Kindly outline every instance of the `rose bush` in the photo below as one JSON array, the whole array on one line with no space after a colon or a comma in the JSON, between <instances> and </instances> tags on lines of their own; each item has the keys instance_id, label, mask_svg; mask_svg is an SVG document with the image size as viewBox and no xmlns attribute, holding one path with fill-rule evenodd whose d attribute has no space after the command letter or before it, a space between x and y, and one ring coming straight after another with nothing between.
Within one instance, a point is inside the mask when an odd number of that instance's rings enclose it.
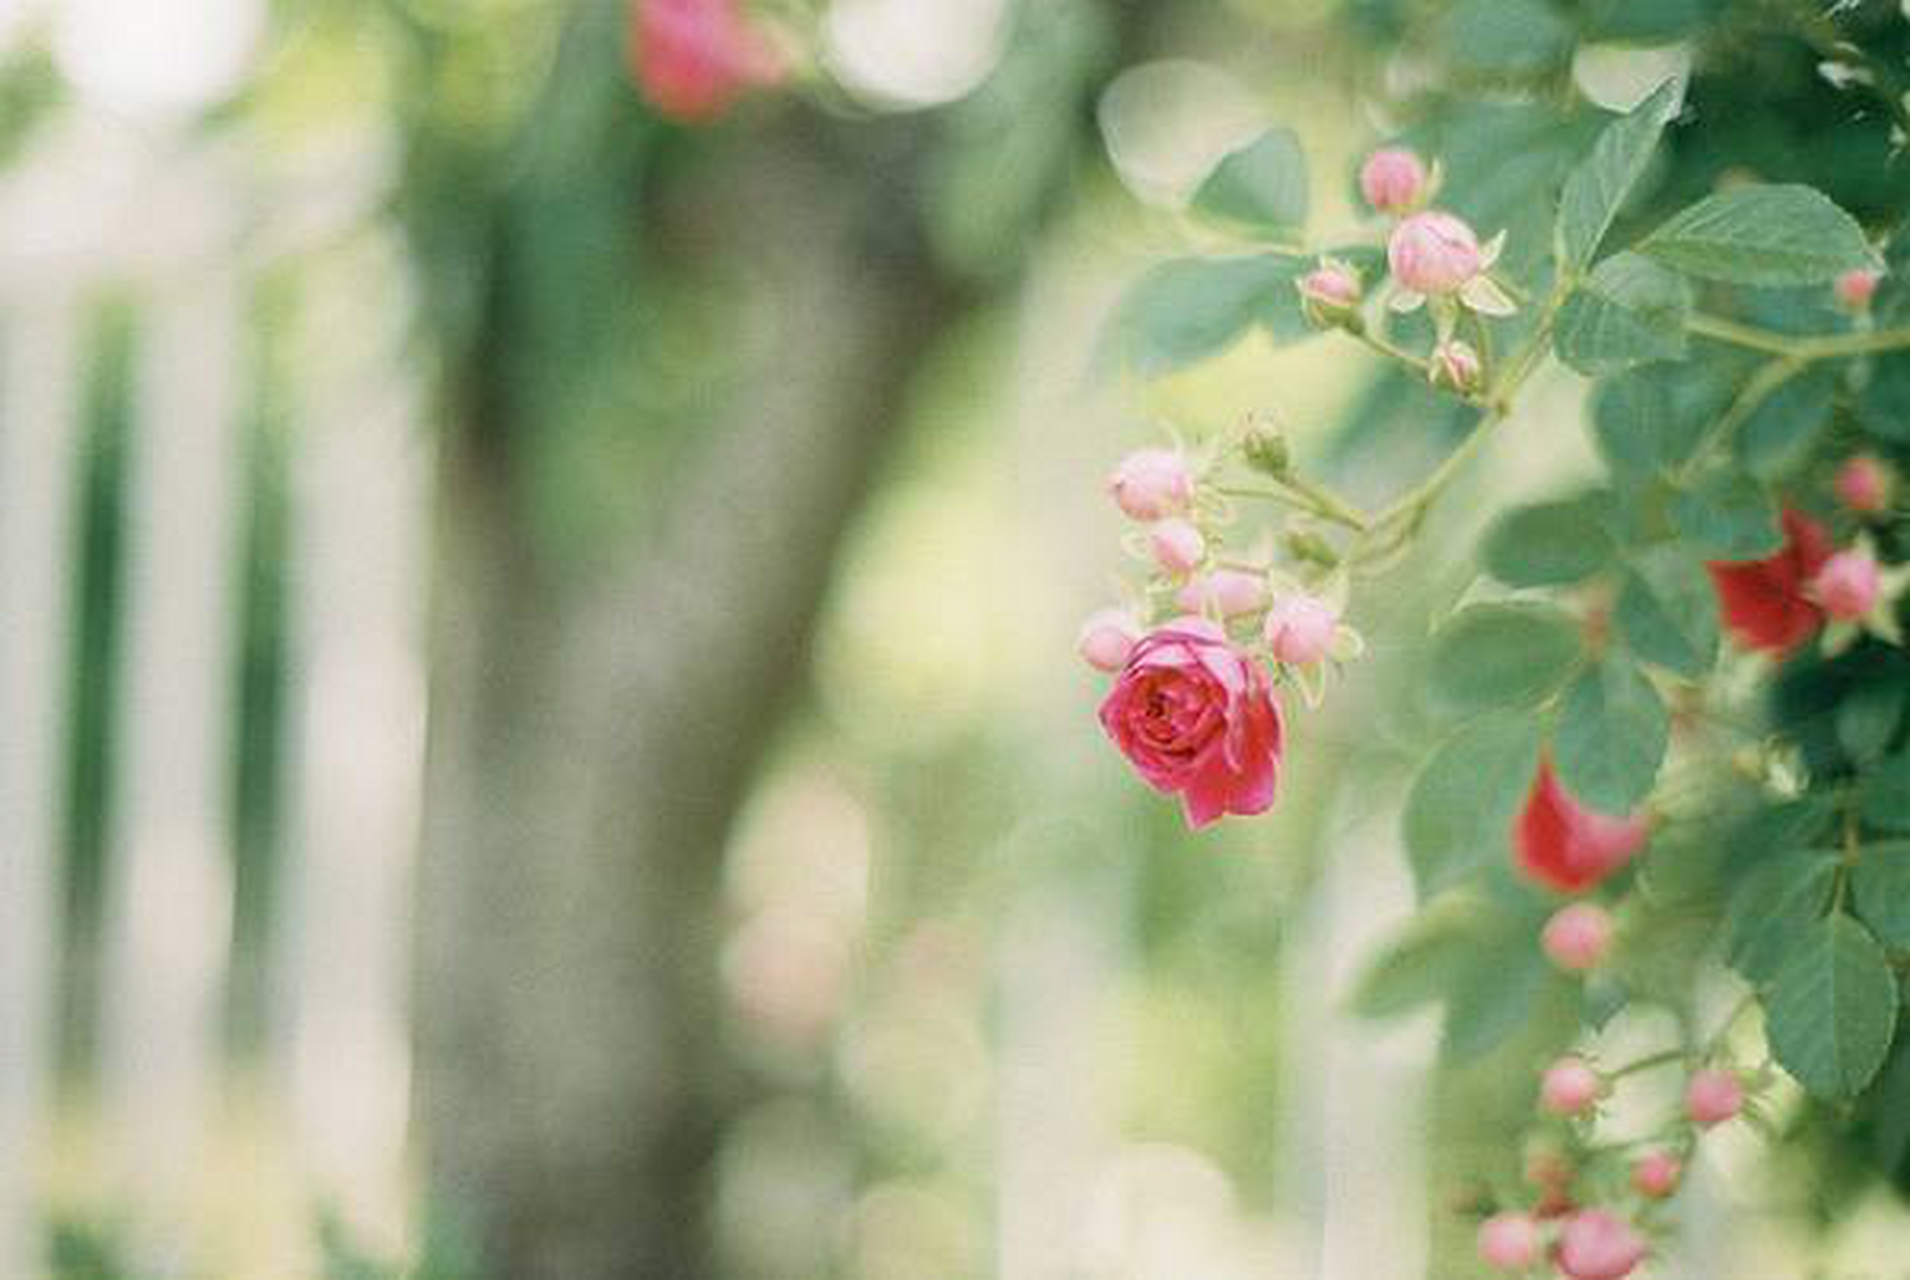
<instances>
[{"instance_id":1,"label":"rose bush","mask_svg":"<svg viewBox=\"0 0 1910 1280\"><path fill-rule=\"evenodd\" d=\"M1598 469L1558 492L1503 493L1460 590L1434 611L1409 689L1424 759L1403 800L1403 837L1423 906L1373 966L1358 1001L1374 1013L1443 1005L1449 1062L1501 1051L1527 1102L1536 1160L1509 1136L1498 1167L1480 1167L1464 1200L1485 1219L1475 1246L1486 1264L1613 1280L1642 1266L1669 1236L1684 1175L1712 1129L1742 1117L1851 1179L1880 1176L1910 1188L1910 1040L1902 993L1910 962L1910 668L1901 633L1910 539L1896 480L1910 456L1910 171L1890 158L1908 126L1898 69L1910 51L1910 26L1894 6L1425 4L1361 5L1368 40L1425 72L1379 114L1398 125L1347 178L1374 216L1356 231L1309 239L1302 148L1279 129L1222 158L1190 201L1232 251L1178 258L1145 275L1115 308L1104 345L1111 359L1146 377L1192 364L1252 333L1279 344L1326 334L1367 347L1387 370L1356 410L1349 439L1445 440L1442 459L1374 507L1354 503L1292 456L1272 405L1236 431L1182 445L1171 510L1135 509L1154 553L1133 601L1143 623L1166 628L1176 670L1202 669L1183 611L1203 615L1202 645L1235 674L1171 696L1125 665L1102 718L1145 779L1167 791L1207 778L1189 819L1260 811L1273 789L1236 785L1238 756L1213 755L1234 687L1323 698L1327 676L1362 652L1348 617L1424 538L1446 494L1505 433L1586 432ZM1616 113L1587 100L1574 53L1613 41L1677 42L1691 70L1641 89ZM1609 1141L1603 1102L1620 1079L1664 1076L1660 1120L1633 1144ZM1596 1033L1628 1009L1665 1014L1663 1044L1630 1061L1602 1061ZM1521 408L1539 380L1583 393L1583 419ZM1769 137L1806 119L1836 148L1771 149Z\"/></svg>"}]
</instances>

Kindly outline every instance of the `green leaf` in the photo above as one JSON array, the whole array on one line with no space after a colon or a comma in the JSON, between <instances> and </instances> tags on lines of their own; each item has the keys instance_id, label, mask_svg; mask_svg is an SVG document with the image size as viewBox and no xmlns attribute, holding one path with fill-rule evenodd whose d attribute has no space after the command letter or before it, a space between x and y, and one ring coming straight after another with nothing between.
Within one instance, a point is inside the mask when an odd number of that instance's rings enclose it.
<instances>
[{"instance_id":1,"label":"green leaf","mask_svg":"<svg viewBox=\"0 0 1910 1280\"><path fill-rule=\"evenodd\" d=\"M1714 360L1696 360L1678 365L1663 364L1633 369L1598 381L1592 403L1595 443L1613 471L1627 476L1648 475L1686 462L1710 422L1727 407L1736 391L1735 369Z\"/></svg>"},{"instance_id":2,"label":"green leaf","mask_svg":"<svg viewBox=\"0 0 1910 1280\"><path fill-rule=\"evenodd\" d=\"M1787 850L1766 860L1740 882L1732 896L1723 927L1728 962L1748 980L1759 984L1774 978L1792 954L1797 939L1820 920L1831 897L1836 871L1835 857L1820 851Z\"/></svg>"},{"instance_id":3,"label":"green leaf","mask_svg":"<svg viewBox=\"0 0 1910 1280\"><path fill-rule=\"evenodd\" d=\"M1704 478L1700 483L1677 497L1672 508L1673 523L1696 551L1708 558L1729 561L1753 560L1774 554L1782 544L1777 507L1764 487L1740 473L1719 470Z\"/></svg>"},{"instance_id":4,"label":"green leaf","mask_svg":"<svg viewBox=\"0 0 1910 1280\"><path fill-rule=\"evenodd\" d=\"M1901 352L1877 358L1870 380L1864 387L1857 400L1857 416L1865 430L1883 439L1900 442L1910 442L1910 357Z\"/></svg>"},{"instance_id":5,"label":"green leaf","mask_svg":"<svg viewBox=\"0 0 1910 1280\"><path fill-rule=\"evenodd\" d=\"M1669 718L1656 690L1627 656L1613 653L1582 675L1567 690L1553 744L1553 758L1564 786L1592 808L1608 814L1629 814L1650 791L1663 760L1668 740Z\"/></svg>"},{"instance_id":6,"label":"green leaf","mask_svg":"<svg viewBox=\"0 0 1910 1280\"><path fill-rule=\"evenodd\" d=\"M1894 832L1910 832L1910 752L1903 752L1889 758L1863 777L1859 790L1860 814L1865 822Z\"/></svg>"},{"instance_id":7,"label":"green leaf","mask_svg":"<svg viewBox=\"0 0 1910 1280\"><path fill-rule=\"evenodd\" d=\"M1734 440L1739 461L1752 474L1766 479L1779 475L1798 467L1805 459L1811 447L1831 421L1837 379L1832 370L1819 366L1782 382L1739 426Z\"/></svg>"},{"instance_id":8,"label":"green leaf","mask_svg":"<svg viewBox=\"0 0 1910 1280\"><path fill-rule=\"evenodd\" d=\"M1648 166L1666 124L1676 110L1679 96L1677 81L1669 79L1631 111L1610 124L1599 137L1587 159L1572 172L1564 188L1557 224L1558 254L1563 269L1580 271L1590 262L1611 223Z\"/></svg>"},{"instance_id":9,"label":"green leaf","mask_svg":"<svg viewBox=\"0 0 1910 1280\"><path fill-rule=\"evenodd\" d=\"M1276 340L1294 340L1312 332L1301 313L1295 281L1307 268L1306 259L1270 254L1221 258L1188 258L1169 260L1148 271L1123 296L1102 335L1100 361L1116 363L1144 376L1159 376L1220 353L1258 323Z\"/></svg>"},{"instance_id":10,"label":"green leaf","mask_svg":"<svg viewBox=\"0 0 1910 1280\"><path fill-rule=\"evenodd\" d=\"M1882 1064L1893 1037L1899 1009L1898 984L1882 950L1863 927L1848 916L1834 915L1806 932L1771 987L1766 1000L1767 1032L1774 1058L1812 1094L1833 1101L1853 1097L1869 1083Z\"/></svg>"},{"instance_id":11,"label":"green leaf","mask_svg":"<svg viewBox=\"0 0 1910 1280\"><path fill-rule=\"evenodd\" d=\"M1631 648L1640 657L1687 678L1696 679L1709 671L1715 662L1719 637L1717 601L1709 579L1700 563L1678 546L1663 546L1636 557L1626 575L1615 607L1615 622Z\"/></svg>"},{"instance_id":12,"label":"green leaf","mask_svg":"<svg viewBox=\"0 0 1910 1280\"><path fill-rule=\"evenodd\" d=\"M1585 281L1567 297L1558 315L1555 342L1560 359L1579 372L1594 376L1649 362L1682 359L1687 351L1686 322L1690 307L1690 288L1680 275L1638 254L1624 251L1602 261Z\"/></svg>"},{"instance_id":13,"label":"green leaf","mask_svg":"<svg viewBox=\"0 0 1910 1280\"><path fill-rule=\"evenodd\" d=\"M1262 135L1252 143L1227 155L1197 189L1192 206L1200 213L1277 240L1295 240L1306 222L1309 206L1309 187L1306 160L1297 136L1290 129L1276 128Z\"/></svg>"},{"instance_id":14,"label":"green leaf","mask_svg":"<svg viewBox=\"0 0 1910 1280\"><path fill-rule=\"evenodd\" d=\"M1857 914L1887 946L1899 949L1910 949L1910 841L1885 841L1866 844L1862 847L1853 872L1852 889Z\"/></svg>"},{"instance_id":15,"label":"green leaf","mask_svg":"<svg viewBox=\"0 0 1910 1280\"><path fill-rule=\"evenodd\" d=\"M1413 782L1403 813L1403 835L1421 894L1425 897L1506 855L1509 829L1530 788L1538 766L1542 735L1534 716L1502 711L1482 717L1460 728L1436 749Z\"/></svg>"},{"instance_id":16,"label":"green leaf","mask_svg":"<svg viewBox=\"0 0 1910 1280\"><path fill-rule=\"evenodd\" d=\"M1462 973L1460 983L1449 994L1441 1047L1442 1060L1452 1064L1468 1062L1485 1054L1528 1025L1541 1010L1559 1005L1570 990L1565 978L1548 963L1531 930L1506 938L1489 956L1489 962Z\"/></svg>"},{"instance_id":17,"label":"green leaf","mask_svg":"<svg viewBox=\"0 0 1910 1280\"><path fill-rule=\"evenodd\" d=\"M1838 743L1852 760L1862 765L1880 757L1893 738L1903 712L1907 689L1904 683L1888 679L1863 680L1853 685L1836 709L1835 730Z\"/></svg>"},{"instance_id":18,"label":"green leaf","mask_svg":"<svg viewBox=\"0 0 1910 1280\"><path fill-rule=\"evenodd\" d=\"M1615 552L1600 516L1603 504L1594 494L1515 508L1500 515L1486 531L1480 554L1484 568L1499 581L1515 587L1567 585L1581 581L1609 564Z\"/></svg>"},{"instance_id":19,"label":"green leaf","mask_svg":"<svg viewBox=\"0 0 1910 1280\"><path fill-rule=\"evenodd\" d=\"M1532 75L1560 64L1571 54L1572 30L1561 14L1542 0L1464 0L1447 14L1443 35L1446 53L1455 66L1466 71L1507 75Z\"/></svg>"},{"instance_id":20,"label":"green leaf","mask_svg":"<svg viewBox=\"0 0 1910 1280\"><path fill-rule=\"evenodd\" d=\"M1898 1170L1910 1152L1910 1036L1899 1036L1882 1069L1866 1092L1861 1104L1873 1119L1870 1145L1880 1169Z\"/></svg>"},{"instance_id":21,"label":"green leaf","mask_svg":"<svg viewBox=\"0 0 1910 1280\"><path fill-rule=\"evenodd\" d=\"M1827 282L1845 270L1882 266L1857 221L1814 188L1792 184L1740 186L1705 199L1672 216L1639 245L1640 251L1692 276L1736 284L1779 286Z\"/></svg>"},{"instance_id":22,"label":"green leaf","mask_svg":"<svg viewBox=\"0 0 1910 1280\"><path fill-rule=\"evenodd\" d=\"M1453 895L1422 911L1367 964L1355 987L1351 1007L1360 1016L1378 1019L1400 1016L1445 998L1460 970L1476 963L1483 914L1478 903Z\"/></svg>"},{"instance_id":23,"label":"green leaf","mask_svg":"<svg viewBox=\"0 0 1910 1280\"><path fill-rule=\"evenodd\" d=\"M1430 676L1432 691L1438 700L1455 711L1468 712L1496 707L1531 706L1557 690L1580 656L1580 636L1574 619L1555 607L1529 603L1474 604L1458 612L1435 634Z\"/></svg>"}]
</instances>

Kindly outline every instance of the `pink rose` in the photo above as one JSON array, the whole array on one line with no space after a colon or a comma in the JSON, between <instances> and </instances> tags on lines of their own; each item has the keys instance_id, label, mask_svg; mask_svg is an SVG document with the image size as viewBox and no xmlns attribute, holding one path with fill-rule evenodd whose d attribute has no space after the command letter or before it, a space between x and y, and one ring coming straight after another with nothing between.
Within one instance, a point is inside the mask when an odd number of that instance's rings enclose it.
<instances>
[{"instance_id":1,"label":"pink rose","mask_svg":"<svg viewBox=\"0 0 1910 1280\"><path fill-rule=\"evenodd\" d=\"M1864 515L1880 514L1889 508L1895 485L1895 477L1887 464L1870 454L1857 454L1845 461L1834 476L1833 489L1839 501L1849 510Z\"/></svg>"},{"instance_id":2,"label":"pink rose","mask_svg":"<svg viewBox=\"0 0 1910 1280\"><path fill-rule=\"evenodd\" d=\"M1338 628L1339 616L1328 603L1310 595L1296 592L1282 597L1271 608L1264 623L1263 634L1269 650L1279 662L1296 665L1306 665L1320 661L1330 653Z\"/></svg>"},{"instance_id":3,"label":"pink rose","mask_svg":"<svg viewBox=\"0 0 1910 1280\"><path fill-rule=\"evenodd\" d=\"M1531 1267L1540 1257L1541 1235L1538 1223L1530 1215L1506 1211L1483 1221L1477 1234L1477 1249L1482 1260L1495 1268L1508 1271L1522 1271Z\"/></svg>"},{"instance_id":4,"label":"pink rose","mask_svg":"<svg viewBox=\"0 0 1910 1280\"><path fill-rule=\"evenodd\" d=\"M1648 1253L1648 1244L1628 1222L1604 1210L1588 1209L1577 1213L1566 1221L1560 1232L1556 1258L1559 1269L1573 1280L1619 1280L1633 1271Z\"/></svg>"},{"instance_id":5,"label":"pink rose","mask_svg":"<svg viewBox=\"0 0 1910 1280\"><path fill-rule=\"evenodd\" d=\"M1601 962L1608 948L1613 929L1612 917L1602 908L1592 903L1573 903L1560 909L1546 922L1541 934L1542 948L1555 965L1567 971L1581 973L1591 970Z\"/></svg>"},{"instance_id":6,"label":"pink rose","mask_svg":"<svg viewBox=\"0 0 1910 1280\"><path fill-rule=\"evenodd\" d=\"M1119 609L1104 609L1093 614L1084 623L1077 639L1077 649L1084 661L1096 669L1109 673L1121 670L1141 637L1141 629L1131 614Z\"/></svg>"},{"instance_id":7,"label":"pink rose","mask_svg":"<svg viewBox=\"0 0 1910 1280\"><path fill-rule=\"evenodd\" d=\"M1393 276L1400 285L1419 294L1440 295L1457 292L1484 268L1484 255L1473 230L1465 221L1445 212L1431 211L1411 215L1394 230L1388 244L1388 261Z\"/></svg>"},{"instance_id":8,"label":"pink rose","mask_svg":"<svg viewBox=\"0 0 1910 1280\"><path fill-rule=\"evenodd\" d=\"M1105 730L1146 782L1160 792L1180 794L1189 825L1199 828L1227 814L1250 815L1266 811L1274 801L1283 746L1283 720L1265 673L1208 619L1186 617L1169 622L1140 640L1098 714Z\"/></svg>"},{"instance_id":9,"label":"pink rose","mask_svg":"<svg viewBox=\"0 0 1910 1280\"><path fill-rule=\"evenodd\" d=\"M1810 583L1810 594L1831 618L1848 621L1861 619L1873 608L1881 591L1882 579L1877 561L1864 549L1847 549L1834 554L1823 564Z\"/></svg>"},{"instance_id":10,"label":"pink rose","mask_svg":"<svg viewBox=\"0 0 1910 1280\"><path fill-rule=\"evenodd\" d=\"M1118 465L1108 482L1110 493L1124 514L1137 521L1152 521L1185 513L1191 504L1194 492L1194 482L1186 462L1179 452L1151 447L1131 453Z\"/></svg>"},{"instance_id":11,"label":"pink rose","mask_svg":"<svg viewBox=\"0 0 1910 1280\"><path fill-rule=\"evenodd\" d=\"M629 55L631 69L647 100L663 115L685 123L706 123L724 114L747 89L777 81L782 72L775 51L745 17L736 0L632 0Z\"/></svg>"},{"instance_id":12,"label":"pink rose","mask_svg":"<svg viewBox=\"0 0 1910 1280\"><path fill-rule=\"evenodd\" d=\"M1683 1162L1673 1153L1666 1150L1656 1150L1640 1156L1631 1166L1631 1180L1634 1187L1642 1196L1651 1199L1664 1199L1675 1193L1683 1174Z\"/></svg>"},{"instance_id":13,"label":"pink rose","mask_svg":"<svg viewBox=\"0 0 1910 1280\"><path fill-rule=\"evenodd\" d=\"M1742 1082L1735 1072L1727 1068L1707 1068L1694 1073L1689 1080L1686 1091L1686 1111L1693 1123L1704 1128L1714 1127L1735 1117L1743 1107L1744 1093Z\"/></svg>"},{"instance_id":14,"label":"pink rose","mask_svg":"<svg viewBox=\"0 0 1910 1280\"><path fill-rule=\"evenodd\" d=\"M1394 214L1404 213L1419 202L1427 182L1427 169L1417 154L1404 148L1382 148L1371 155L1362 166L1359 177L1360 190L1367 203L1377 211Z\"/></svg>"},{"instance_id":15,"label":"pink rose","mask_svg":"<svg viewBox=\"0 0 1910 1280\"><path fill-rule=\"evenodd\" d=\"M1868 307L1881 279L1881 272L1867 269L1854 269L1841 274L1833 281L1833 292L1840 305L1853 312L1862 311Z\"/></svg>"},{"instance_id":16,"label":"pink rose","mask_svg":"<svg viewBox=\"0 0 1910 1280\"><path fill-rule=\"evenodd\" d=\"M1153 557L1162 570L1173 575L1183 575L1195 570L1206 557L1206 541L1198 528L1188 521L1171 517L1152 525L1148 533L1149 548Z\"/></svg>"},{"instance_id":17,"label":"pink rose","mask_svg":"<svg viewBox=\"0 0 1910 1280\"><path fill-rule=\"evenodd\" d=\"M1265 607L1267 596L1266 582L1262 575L1234 569L1221 568L1193 577L1176 594L1176 606L1189 613L1202 613L1211 610L1226 618L1255 612Z\"/></svg>"}]
</instances>

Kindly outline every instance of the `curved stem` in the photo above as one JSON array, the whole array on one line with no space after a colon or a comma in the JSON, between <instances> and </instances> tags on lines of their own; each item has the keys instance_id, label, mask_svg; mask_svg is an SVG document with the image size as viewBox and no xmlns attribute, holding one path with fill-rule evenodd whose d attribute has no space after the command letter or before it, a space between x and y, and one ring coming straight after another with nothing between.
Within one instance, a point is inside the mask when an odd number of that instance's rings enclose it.
<instances>
[{"instance_id":1,"label":"curved stem","mask_svg":"<svg viewBox=\"0 0 1910 1280\"><path fill-rule=\"evenodd\" d=\"M1693 334L1804 362L1910 348L1910 329L1891 329L1841 334L1792 335L1743 324L1726 318L1695 313L1687 318L1686 329Z\"/></svg>"}]
</instances>

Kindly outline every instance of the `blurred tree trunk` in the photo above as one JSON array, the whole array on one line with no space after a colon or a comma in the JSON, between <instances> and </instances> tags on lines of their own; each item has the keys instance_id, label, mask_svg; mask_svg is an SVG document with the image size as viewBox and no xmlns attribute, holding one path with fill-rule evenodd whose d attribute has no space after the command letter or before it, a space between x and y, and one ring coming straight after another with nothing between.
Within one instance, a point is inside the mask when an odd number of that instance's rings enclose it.
<instances>
[{"instance_id":1,"label":"blurred tree trunk","mask_svg":"<svg viewBox=\"0 0 1910 1280\"><path fill-rule=\"evenodd\" d=\"M585 592L552 586L537 567L500 431L460 430L442 462L431 794L420 897L419 1071L435 1206L461 1219L481 1253L481 1274L523 1280L702 1278L717 1273L705 1240L707 1174L726 1091L715 986L719 855L750 776L807 666L805 651L837 550L932 343L975 302L939 270L871 174L846 173L807 127L727 162L712 178L733 218L702 230L705 251L747 260L772 293L783 327L776 353L685 475L632 477L660 489L656 534L604 582Z\"/></svg>"}]
</instances>

